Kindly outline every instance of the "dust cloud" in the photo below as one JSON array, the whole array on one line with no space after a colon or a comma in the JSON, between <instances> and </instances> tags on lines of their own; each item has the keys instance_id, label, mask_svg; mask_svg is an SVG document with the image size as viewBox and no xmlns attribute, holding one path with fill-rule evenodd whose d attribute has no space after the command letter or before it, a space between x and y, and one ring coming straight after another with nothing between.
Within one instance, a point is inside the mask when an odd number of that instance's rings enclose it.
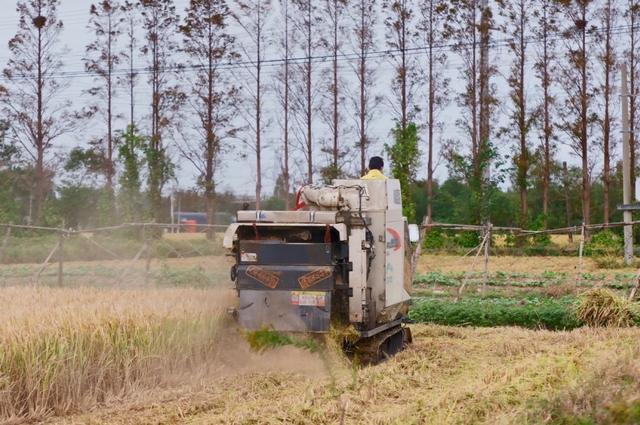
<instances>
[{"instance_id":1,"label":"dust cloud","mask_svg":"<svg viewBox=\"0 0 640 425\"><path fill-rule=\"evenodd\" d=\"M221 333L218 342L218 348L214 356L213 369L214 375L224 377L247 374L260 373L293 373L300 374L310 377L323 377L328 376L327 366L321 355L298 347L286 346L266 349L259 352L253 351L236 324L231 322Z\"/></svg>"},{"instance_id":2,"label":"dust cloud","mask_svg":"<svg viewBox=\"0 0 640 425\"><path fill-rule=\"evenodd\" d=\"M302 348L291 346L285 346L265 349L258 352L252 349L244 336L243 331L232 316L227 313L228 309L239 306L237 292L232 289L220 290L212 309L221 315L220 327L213 345L215 348L190 369L189 374L197 373L199 381L213 380L246 374L265 373L291 373L298 374L313 378L321 378L329 375L326 353L315 353Z\"/></svg>"}]
</instances>

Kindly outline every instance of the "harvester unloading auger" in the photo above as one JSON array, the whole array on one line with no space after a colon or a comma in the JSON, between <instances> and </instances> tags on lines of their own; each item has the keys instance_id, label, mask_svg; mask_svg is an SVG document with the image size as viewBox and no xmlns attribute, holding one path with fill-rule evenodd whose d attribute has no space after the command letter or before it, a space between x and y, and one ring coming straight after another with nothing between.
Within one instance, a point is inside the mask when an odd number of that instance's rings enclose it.
<instances>
[{"instance_id":1,"label":"harvester unloading auger","mask_svg":"<svg viewBox=\"0 0 640 425\"><path fill-rule=\"evenodd\" d=\"M293 332L327 333L332 325L345 328L352 324L358 334L358 340L344 345L347 353L357 355L362 362L377 362L402 350L411 340L410 329L405 326L410 298L410 290L413 271L413 257L407 221L403 215L399 180L335 180L331 186L305 186L298 192L297 211L237 211L237 221L227 229L223 245L234 253L235 261L230 274L239 295L239 306L234 313L243 329L255 330L267 327L276 331Z\"/></svg>"}]
</instances>

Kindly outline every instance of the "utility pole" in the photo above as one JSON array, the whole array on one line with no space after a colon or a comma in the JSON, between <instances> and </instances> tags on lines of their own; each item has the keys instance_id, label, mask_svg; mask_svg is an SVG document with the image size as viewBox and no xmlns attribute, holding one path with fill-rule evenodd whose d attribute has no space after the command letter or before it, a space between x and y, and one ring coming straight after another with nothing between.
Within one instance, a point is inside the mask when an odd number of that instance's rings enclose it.
<instances>
[{"instance_id":1,"label":"utility pole","mask_svg":"<svg viewBox=\"0 0 640 425\"><path fill-rule=\"evenodd\" d=\"M563 161L563 182L564 190L565 206L566 222L566 226L568 229L571 225L571 207L569 195L569 181L567 161ZM569 243L573 243L573 233L569 231L568 236Z\"/></svg>"},{"instance_id":2,"label":"utility pole","mask_svg":"<svg viewBox=\"0 0 640 425\"><path fill-rule=\"evenodd\" d=\"M629 112L628 101L627 78L627 72L626 63L621 63L621 105L623 152L623 204L628 207L631 203L631 170L630 155L629 136L630 132L629 125ZM625 224L624 229L624 260L626 265L631 265L633 260L633 236L632 225ZM626 207L623 212L623 223L631 223L632 219L632 211Z\"/></svg>"}]
</instances>

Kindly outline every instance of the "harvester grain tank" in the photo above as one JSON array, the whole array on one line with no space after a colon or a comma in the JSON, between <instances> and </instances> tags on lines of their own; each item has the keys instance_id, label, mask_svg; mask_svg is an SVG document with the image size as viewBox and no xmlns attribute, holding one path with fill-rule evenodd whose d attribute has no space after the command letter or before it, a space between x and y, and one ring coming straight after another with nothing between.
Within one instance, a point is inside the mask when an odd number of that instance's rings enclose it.
<instances>
[{"instance_id":1,"label":"harvester grain tank","mask_svg":"<svg viewBox=\"0 0 640 425\"><path fill-rule=\"evenodd\" d=\"M331 326L356 328L359 340L345 345L346 351L359 357L362 361L375 362L401 351L411 340L410 330L404 325L407 315L412 275L412 252L407 222L403 216L399 180L336 180L329 186L305 186L298 192L297 211L237 211L237 222L229 226L224 237L224 246L232 251L235 258L231 273L239 295L239 306L234 312L241 326L252 331L266 327L285 332L327 333Z\"/></svg>"}]
</instances>

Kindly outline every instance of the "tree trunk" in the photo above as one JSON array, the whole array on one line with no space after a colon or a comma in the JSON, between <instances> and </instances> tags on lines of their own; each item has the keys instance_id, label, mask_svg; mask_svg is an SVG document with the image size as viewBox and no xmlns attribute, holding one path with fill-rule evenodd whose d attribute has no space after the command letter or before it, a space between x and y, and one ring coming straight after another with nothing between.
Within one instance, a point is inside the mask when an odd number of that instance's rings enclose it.
<instances>
[{"instance_id":1,"label":"tree trunk","mask_svg":"<svg viewBox=\"0 0 640 425\"><path fill-rule=\"evenodd\" d=\"M611 80L612 76L613 58L613 47L611 43L612 19L612 8L611 1L607 1L606 21L604 29L605 33L604 70L605 74L603 95L604 99L603 136L603 158L604 162L603 169L603 207L604 223L608 225L610 218L609 198L610 186L610 167L611 163L610 154L610 144L611 124L610 109L612 85Z\"/></svg>"},{"instance_id":2,"label":"tree trunk","mask_svg":"<svg viewBox=\"0 0 640 425\"><path fill-rule=\"evenodd\" d=\"M161 155L160 148L161 144L160 121L160 72L159 55L157 42L152 43L153 61L152 73L153 77L152 88L152 123L151 146L153 159L150 165L150 185L149 189L150 193L150 203L152 215L156 221L160 221L160 209L161 201L160 182L161 178L160 173Z\"/></svg>"},{"instance_id":3,"label":"tree trunk","mask_svg":"<svg viewBox=\"0 0 640 425\"><path fill-rule=\"evenodd\" d=\"M359 66L358 70L359 74L360 96L359 122L360 126L359 144L360 150L360 174L361 176L365 174L367 166L366 161L366 149L367 145L366 130L366 78L367 74L366 65L366 33L367 29L365 27L365 0L361 0L360 5L360 40L359 38L360 47Z\"/></svg>"},{"instance_id":4,"label":"tree trunk","mask_svg":"<svg viewBox=\"0 0 640 425\"><path fill-rule=\"evenodd\" d=\"M209 22L208 27L209 32L208 41L207 97L206 134L206 150L205 177L204 188L205 186L205 206L207 217L207 224L211 225L215 224L215 194L214 171L214 156L216 152L216 143L214 131L214 77L213 48L213 37L211 25ZM212 239L214 234L211 228L208 228L206 233L208 239Z\"/></svg>"},{"instance_id":5,"label":"tree trunk","mask_svg":"<svg viewBox=\"0 0 640 425\"><path fill-rule=\"evenodd\" d=\"M406 55L407 51L406 30L406 0L402 0L400 23L401 21L401 37L400 41L401 59L401 66L399 74L401 87L401 128L403 132L406 130L408 121L407 110L408 105L407 94L407 72Z\"/></svg>"},{"instance_id":6,"label":"tree trunk","mask_svg":"<svg viewBox=\"0 0 640 425\"><path fill-rule=\"evenodd\" d=\"M630 48L628 54L630 68L629 79L629 86L630 92L629 101L629 130L630 163L631 175L631 184L635 186L636 154L636 142L635 133L637 117L638 96L637 69L637 54L636 41L637 31L636 24L638 23L636 18L637 14L636 8L640 6L633 0L631 0L629 8L630 24ZM635 199L635 191L632 186L632 201Z\"/></svg>"},{"instance_id":7,"label":"tree trunk","mask_svg":"<svg viewBox=\"0 0 640 425\"><path fill-rule=\"evenodd\" d=\"M312 92L311 88L312 82L312 61L311 57L312 53L312 29L311 12L312 8L311 4L311 0L308 0L307 5L307 53L306 86L306 97L307 108L306 113L307 135L308 176L308 184L313 184L313 154L312 131Z\"/></svg>"},{"instance_id":8,"label":"tree trunk","mask_svg":"<svg viewBox=\"0 0 640 425\"><path fill-rule=\"evenodd\" d=\"M582 211L584 224L588 225L590 222L590 182L588 156L588 103L587 78L586 27L582 31L581 49L580 78L581 89L580 100L581 115L580 118L580 137L582 165ZM582 20L586 23L586 7L582 6Z\"/></svg>"},{"instance_id":9,"label":"tree trunk","mask_svg":"<svg viewBox=\"0 0 640 425\"><path fill-rule=\"evenodd\" d=\"M290 208L290 198L289 194L290 188L289 163L289 33L288 0L285 0L285 54L284 89L284 154L283 177L283 182L285 199L284 200L286 211Z\"/></svg>"},{"instance_id":10,"label":"tree trunk","mask_svg":"<svg viewBox=\"0 0 640 425\"><path fill-rule=\"evenodd\" d=\"M434 77L433 63L434 59L433 53L434 33L434 6L434 0L430 0L429 5L429 30L428 37L429 41L428 46L428 130L428 149L427 172L427 215L429 222L432 222L433 212L432 203L433 205L433 167L434 123L435 96Z\"/></svg>"},{"instance_id":11,"label":"tree trunk","mask_svg":"<svg viewBox=\"0 0 640 425\"><path fill-rule=\"evenodd\" d=\"M336 178L339 176L338 167L338 158L339 154L338 145L339 121L338 112L338 97L339 93L338 82L338 28L339 24L338 19L338 0L333 0L333 50L333 111L333 152L332 150L333 158L333 174Z\"/></svg>"},{"instance_id":12,"label":"tree trunk","mask_svg":"<svg viewBox=\"0 0 640 425\"><path fill-rule=\"evenodd\" d=\"M470 91L468 94L469 101L471 104L471 150L474 174L474 178L479 180L480 176L479 152L478 141L478 97L477 58L477 49L478 45L477 38L477 14L475 6L476 2L474 1L472 13L472 23L471 27L472 39L472 53L471 68L469 74Z\"/></svg>"},{"instance_id":13,"label":"tree trunk","mask_svg":"<svg viewBox=\"0 0 640 425\"><path fill-rule=\"evenodd\" d=\"M109 11L108 20L108 31L109 29L107 52L107 151L106 178L106 190L111 198L113 191L113 177L114 173L113 160L113 145L112 134L113 130L112 126L113 122L112 106L113 94L112 82L113 74L113 66L112 47L113 43L111 11Z\"/></svg>"},{"instance_id":14,"label":"tree trunk","mask_svg":"<svg viewBox=\"0 0 640 425\"><path fill-rule=\"evenodd\" d=\"M544 153L543 176L543 225L544 229L548 229L549 201L549 192L551 169L551 140L552 132L550 116L550 102L551 98L549 93L550 85L549 61L550 63L549 42L548 3L545 2L543 9L543 47L542 70L543 106L543 121Z\"/></svg>"},{"instance_id":15,"label":"tree trunk","mask_svg":"<svg viewBox=\"0 0 640 425\"><path fill-rule=\"evenodd\" d=\"M520 145L519 177L520 201L520 215L519 226L523 229L527 229L528 213L528 195L527 191L528 185L528 174L529 164L527 140L527 129L525 87L524 81L525 77L526 50L525 35L526 26L525 19L526 10L524 1L520 0L520 25L519 45L520 49L518 60L518 83L517 88L518 110L518 121Z\"/></svg>"},{"instance_id":16,"label":"tree trunk","mask_svg":"<svg viewBox=\"0 0 640 425\"><path fill-rule=\"evenodd\" d=\"M135 23L133 18L130 18L129 25L130 25L128 34L130 43L129 46L129 91L130 113L130 125L132 133L135 129L134 106L135 108L134 95L135 82L134 61L135 37Z\"/></svg>"},{"instance_id":17,"label":"tree trunk","mask_svg":"<svg viewBox=\"0 0 640 425\"><path fill-rule=\"evenodd\" d=\"M482 149L486 149L489 139L489 124L490 104L489 81L489 47L490 33L489 10L486 4L488 0L481 0L482 7L480 27L480 62L479 85L480 109L479 122L480 142Z\"/></svg>"},{"instance_id":18,"label":"tree trunk","mask_svg":"<svg viewBox=\"0 0 640 425\"><path fill-rule=\"evenodd\" d=\"M565 160L563 163L563 182L564 190L565 206L566 226L569 227L571 226L571 206L569 194L569 180L567 163ZM573 242L573 237L572 233L569 233L569 242Z\"/></svg>"},{"instance_id":19,"label":"tree trunk","mask_svg":"<svg viewBox=\"0 0 640 425\"><path fill-rule=\"evenodd\" d=\"M262 31L261 14L262 14L260 2L258 0L257 13L257 25L256 44L257 48L256 71L256 153L256 191L255 189L256 197L255 206L257 210L260 210L262 181L261 153L261 67L262 63L261 56L261 43Z\"/></svg>"},{"instance_id":20,"label":"tree trunk","mask_svg":"<svg viewBox=\"0 0 640 425\"><path fill-rule=\"evenodd\" d=\"M44 88L42 64L43 59L42 44L42 29L38 27L37 66L37 104L36 151L35 188L35 217L31 219L40 225L42 218L42 212L45 195L45 181L44 158L45 149L44 130L43 116L44 112Z\"/></svg>"}]
</instances>

